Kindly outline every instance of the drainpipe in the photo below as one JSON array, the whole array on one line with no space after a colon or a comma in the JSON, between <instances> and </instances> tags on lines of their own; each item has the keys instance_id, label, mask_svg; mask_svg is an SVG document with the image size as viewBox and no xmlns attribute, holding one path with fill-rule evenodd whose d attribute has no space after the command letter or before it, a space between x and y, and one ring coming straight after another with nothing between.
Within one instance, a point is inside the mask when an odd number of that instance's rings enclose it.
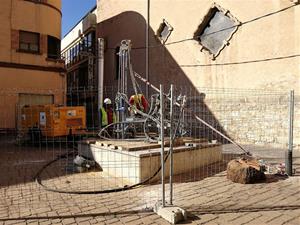
<instances>
[{"instance_id":1,"label":"drainpipe","mask_svg":"<svg viewBox=\"0 0 300 225\"><path fill-rule=\"evenodd\" d=\"M98 38L98 58L98 94L98 109L99 115L100 113L100 108L102 107L103 101L103 88L104 70L104 39L102 38ZM99 116L100 119L100 115Z\"/></svg>"},{"instance_id":2,"label":"drainpipe","mask_svg":"<svg viewBox=\"0 0 300 225\"><path fill-rule=\"evenodd\" d=\"M150 0L147 0L147 12L146 29L146 72L145 70L146 74L146 80L149 81L149 35L150 23L149 25L150 21ZM149 87L150 86L146 85L146 96L147 100L149 96Z\"/></svg>"}]
</instances>

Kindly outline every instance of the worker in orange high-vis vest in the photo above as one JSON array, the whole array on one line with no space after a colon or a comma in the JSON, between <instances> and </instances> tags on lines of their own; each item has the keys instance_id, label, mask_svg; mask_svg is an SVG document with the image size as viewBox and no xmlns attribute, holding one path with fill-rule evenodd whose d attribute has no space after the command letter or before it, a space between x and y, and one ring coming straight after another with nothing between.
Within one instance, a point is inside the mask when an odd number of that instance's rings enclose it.
<instances>
[{"instance_id":1,"label":"worker in orange high-vis vest","mask_svg":"<svg viewBox=\"0 0 300 225\"><path fill-rule=\"evenodd\" d=\"M146 99L143 94L139 94L135 95L132 95L129 100L129 102L131 106L135 106L136 108L137 109L143 112L146 112L148 109L148 103Z\"/></svg>"}]
</instances>

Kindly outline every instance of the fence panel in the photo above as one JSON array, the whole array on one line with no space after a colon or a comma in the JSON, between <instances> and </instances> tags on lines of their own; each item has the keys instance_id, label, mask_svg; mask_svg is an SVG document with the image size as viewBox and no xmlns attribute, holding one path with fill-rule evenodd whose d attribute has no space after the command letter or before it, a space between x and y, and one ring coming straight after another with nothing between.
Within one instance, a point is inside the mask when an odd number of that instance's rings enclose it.
<instances>
[{"instance_id":1,"label":"fence panel","mask_svg":"<svg viewBox=\"0 0 300 225\"><path fill-rule=\"evenodd\" d=\"M73 107L60 112L58 108L29 107L19 102L19 93L24 94L24 90L2 90L0 94L0 174L0 219L15 218L40 221L49 219L58 220L73 218L78 222L84 216L110 215L122 212L133 213L151 209L161 198L160 157L159 114L159 96L155 94L148 98L150 114L146 117L137 115L134 108L128 108L129 95L121 100L116 87L106 87L103 91L104 98L110 97L117 118L121 118L123 113L127 115L124 123L117 122L103 131L101 111L97 102L98 90L85 88L62 90L31 90L31 93L54 96L54 104L65 104L69 107L84 106L85 115L80 118L80 113ZM284 153L287 149L289 117L288 109L289 103L289 93L260 90L251 90L175 87L175 98L173 131L176 135L174 142L174 177L174 204L190 206L204 198L208 202L212 195L211 187L218 188L224 186L224 180L213 183L198 183L209 177L224 176L227 164L232 159L246 152L229 142L229 138L257 157L262 158L268 165L275 166L284 161ZM165 107L165 182L169 183L170 110L169 87L165 87L166 98ZM294 142L296 150L300 145L299 118L299 96L295 96L295 121ZM217 132L201 122L194 116L197 116L213 127ZM166 184L166 199L169 199L169 185ZM117 140L123 136L126 141ZM101 130L102 140L98 137ZM116 101L123 104L117 106ZM215 200L210 204L218 204Z\"/></svg>"},{"instance_id":2,"label":"fence panel","mask_svg":"<svg viewBox=\"0 0 300 225\"><path fill-rule=\"evenodd\" d=\"M218 202L209 192L215 189L222 188L225 190L224 195L230 198L235 198L239 199L236 194L228 189L232 185L224 183L224 179L211 179L211 184L203 185L202 181L209 177L226 177L226 168L229 161L242 155L249 152L268 168L267 172L272 174L276 173L279 167L285 167L285 153L288 149L289 133L289 91L284 92L280 91L225 89L200 88L194 89L181 87L177 87L177 96L183 95L187 96L186 109L184 112L184 129L187 133L187 136L195 138L191 144L200 151L197 153L189 151L186 156L174 162L175 170L179 160L189 172L175 175L174 180L177 184L174 189L174 200L177 205L186 205L189 207L194 204L198 204L203 196L210 196L201 207L221 206L226 207L237 205L237 202L229 201ZM296 115L294 123L294 146L296 153L299 149L299 142L297 139L299 128L299 122ZM295 96L295 115L299 114L299 98ZM214 128L219 132L215 131L195 118L195 114ZM220 132L243 148L238 147L219 134ZM193 182L195 187L191 189L185 182ZM189 203L185 200L190 198ZM197 185L200 189L196 190Z\"/></svg>"},{"instance_id":3,"label":"fence panel","mask_svg":"<svg viewBox=\"0 0 300 225\"><path fill-rule=\"evenodd\" d=\"M124 212L132 213L136 211L144 211L151 207L158 199L158 185L152 185L158 181L147 181L142 184L150 186L145 189L129 187L149 178L158 165L158 155L150 153L142 157L141 153L127 150L136 147L129 142L124 143L113 141L99 141L98 133L101 129L97 99L98 90L88 89L69 89L66 94L64 90L31 90L30 93L49 94L54 95L54 103L60 106L63 102L56 102L57 96L66 96L66 104L69 109L63 109L38 105L30 101L22 105L19 100L19 93L24 93L24 90L3 90L0 94L0 123L1 127L0 142L0 157L1 161L0 168L1 173L0 178L1 201L0 208L0 220L17 219L37 220L58 219L73 217L79 218L97 215L111 215L115 213ZM105 97L110 97L114 103L116 90L113 86L103 90ZM84 117L80 117L77 106L83 106L86 113ZM142 128L142 122L134 127L139 133ZM145 144L144 149L144 154L149 147ZM82 123L81 119L86 120L86 126ZM97 158L99 164L94 165ZM138 143L144 143L140 139Z\"/></svg>"}]
</instances>

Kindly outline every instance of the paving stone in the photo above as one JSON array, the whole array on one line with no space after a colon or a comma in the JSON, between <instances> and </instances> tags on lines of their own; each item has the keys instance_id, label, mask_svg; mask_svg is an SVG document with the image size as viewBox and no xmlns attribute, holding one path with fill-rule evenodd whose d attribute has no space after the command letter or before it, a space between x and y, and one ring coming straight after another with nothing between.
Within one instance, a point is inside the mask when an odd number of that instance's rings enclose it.
<instances>
[{"instance_id":1,"label":"paving stone","mask_svg":"<svg viewBox=\"0 0 300 225\"><path fill-rule=\"evenodd\" d=\"M45 221L38 223L41 225L48 225L52 224L52 221L50 220Z\"/></svg>"},{"instance_id":2,"label":"paving stone","mask_svg":"<svg viewBox=\"0 0 300 225\"><path fill-rule=\"evenodd\" d=\"M74 218L69 218L65 219L62 219L61 222L62 224L67 225L76 223L76 222Z\"/></svg>"},{"instance_id":3,"label":"paving stone","mask_svg":"<svg viewBox=\"0 0 300 225\"><path fill-rule=\"evenodd\" d=\"M284 214L284 212L278 211L263 211L259 213L263 216L259 217L258 217L255 219L259 222L263 223L267 223L274 218L279 217ZM253 213L254 215L256 214L254 213Z\"/></svg>"},{"instance_id":4,"label":"paving stone","mask_svg":"<svg viewBox=\"0 0 300 225\"><path fill-rule=\"evenodd\" d=\"M85 221L77 222L77 224L84 225L88 225L92 224L88 221L90 220Z\"/></svg>"},{"instance_id":5,"label":"paving stone","mask_svg":"<svg viewBox=\"0 0 300 225\"><path fill-rule=\"evenodd\" d=\"M38 220L34 220L28 219L27 221L26 219L26 224L35 225L33 224L38 224Z\"/></svg>"},{"instance_id":6,"label":"paving stone","mask_svg":"<svg viewBox=\"0 0 300 225\"><path fill-rule=\"evenodd\" d=\"M77 217L76 216L75 221L80 224L81 223L87 221L88 221L92 218L86 217Z\"/></svg>"},{"instance_id":7,"label":"paving stone","mask_svg":"<svg viewBox=\"0 0 300 225\"><path fill-rule=\"evenodd\" d=\"M156 214L153 213L153 214L140 215L140 216L143 222L144 220L147 221L154 221L162 218Z\"/></svg>"},{"instance_id":8,"label":"paving stone","mask_svg":"<svg viewBox=\"0 0 300 225\"><path fill-rule=\"evenodd\" d=\"M51 223L61 223L61 219L51 219L51 221L50 219Z\"/></svg>"},{"instance_id":9,"label":"paving stone","mask_svg":"<svg viewBox=\"0 0 300 225\"><path fill-rule=\"evenodd\" d=\"M154 220L153 220L146 218L141 218L143 224L155 224Z\"/></svg>"},{"instance_id":10,"label":"paving stone","mask_svg":"<svg viewBox=\"0 0 300 225\"><path fill-rule=\"evenodd\" d=\"M299 225L300 223L300 217L298 213L298 216L294 217L293 218L289 220L284 222L283 225Z\"/></svg>"},{"instance_id":11,"label":"paving stone","mask_svg":"<svg viewBox=\"0 0 300 225\"><path fill-rule=\"evenodd\" d=\"M259 213L255 213L255 218L254 218L248 222L244 224L250 225L254 225L263 224L265 223L263 216L258 214Z\"/></svg>"},{"instance_id":12,"label":"paving stone","mask_svg":"<svg viewBox=\"0 0 300 225\"><path fill-rule=\"evenodd\" d=\"M119 222L121 221L117 218L114 218L110 219L105 219L107 220L99 219L101 220L97 219L98 222L102 222L105 221L105 223L110 224L117 223L115 222Z\"/></svg>"},{"instance_id":13,"label":"paving stone","mask_svg":"<svg viewBox=\"0 0 300 225\"><path fill-rule=\"evenodd\" d=\"M213 214L207 214L199 216L199 219L197 220L197 224L208 224L212 222L217 219L218 219L218 216Z\"/></svg>"},{"instance_id":14,"label":"paving stone","mask_svg":"<svg viewBox=\"0 0 300 225\"><path fill-rule=\"evenodd\" d=\"M174 187L175 193L176 205L191 208L196 217L185 224L224 224L232 225L238 224L259 225L266 224L275 225L279 224L296 225L300 224L299 220L300 210L280 210L260 211L254 212L252 211L240 213L234 210L242 208L261 207L269 207L281 205L286 206L299 204L300 177L294 177L272 183L268 183L243 185L230 182L227 180L224 173L221 173L217 176L211 177L200 180L187 183L175 183ZM84 213L100 214L106 212L111 211L111 215L92 217L87 217L67 218L63 220L57 219L49 219L38 220L42 224L131 224L135 225L140 224L170 224L156 215L152 213L123 214L122 212L145 208L153 205L159 198L159 185L146 186L133 190L120 193L114 193L102 195L93 195L83 196L62 194L47 192L34 183L31 182L23 183L3 188L0 187L0 218L24 216L55 216L76 215ZM88 181L90 175L88 174L80 174L79 180L71 179L71 175L65 176L71 180L74 188L82 188ZM232 210L232 213L204 214L201 212L206 208L209 210L217 209L222 210ZM44 182L55 182L59 186L66 187L63 175ZM25 224L38 224L37 220L28 220ZM16 223L9 221L13 224L21 224L20 220ZM11 173L19 173L20 172L11 170ZM0 222L3 225L8 223Z\"/></svg>"},{"instance_id":15,"label":"paving stone","mask_svg":"<svg viewBox=\"0 0 300 225\"><path fill-rule=\"evenodd\" d=\"M24 220L8 220L10 221L5 221L4 224L7 225L14 225L18 224L19 225L20 224L21 225L25 224L24 225L26 224L26 221Z\"/></svg>"},{"instance_id":16,"label":"paving stone","mask_svg":"<svg viewBox=\"0 0 300 225\"><path fill-rule=\"evenodd\" d=\"M105 224L109 224L118 225L123 225L125 224L120 221L118 221L113 223L107 222L105 222ZM128 224L130 224L129 222ZM137 224L139 224L138 222Z\"/></svg>"},{"instance_id":17,"label":"paving stone","mask_svg":"<svg viewBox=\"0 0 300 225\"><path fill-rule=\"evenodd\" d=\"M161 220L156 220L155 223L159 225L169 225L171 224L163 219L159 219Z\"/></svg>"},{"instance_id":18,"label":"paving stone","mask_svg":"<svg viewBox=\"0 0 300 225\"><path fill-rule=\"evenodd\" d=\"M90 220L89 219L90 224L106 224L103 222L99 222L95 219L94 218Z\"/></svg>"},{"instance_id":19,"label":"paving stone","mask_svg":"<svg viewBox=\"0 0 300 225\"><path fill-rule=\"evenodd\" d=\"M284 214L282 215L281 215L275 218L272 218L272 220L269 220L268 223L273 224L283 224L290 220L291 218L292 220L292 217Z\"/></svg>"},{"instance_id":20,"label":"paving stone","mask_svg":"<svg viewBox=\"0 0 300 225\"><path fill-rule=\"evenodd\" d=\"M229 223L239 218L242 214L240 213L228 213L224 214L219 214L218 217L218 221L223 221L227 223ZM199 217L201 218L202 216L200 215Z\"/></svg>"}]
</instances>

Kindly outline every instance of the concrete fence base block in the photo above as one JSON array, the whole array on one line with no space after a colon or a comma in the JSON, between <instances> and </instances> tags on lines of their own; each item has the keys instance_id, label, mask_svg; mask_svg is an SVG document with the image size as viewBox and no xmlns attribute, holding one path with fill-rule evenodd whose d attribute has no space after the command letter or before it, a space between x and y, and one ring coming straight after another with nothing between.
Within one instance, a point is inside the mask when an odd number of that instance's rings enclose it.
<instances>
[{"instance_id":1,"label":"concrete fence base block","mask_svg":"<svg viewBox=\"0 0 300 225\"><path fill-rule=\"evenodd\" d=\"M187 220L187 211L179 207L173 206L167 206L163 207L159 206L154 208L154 212L156 213L164 219L172 224L176 224L179 222Z\"/></svg>"}]
</instances>

